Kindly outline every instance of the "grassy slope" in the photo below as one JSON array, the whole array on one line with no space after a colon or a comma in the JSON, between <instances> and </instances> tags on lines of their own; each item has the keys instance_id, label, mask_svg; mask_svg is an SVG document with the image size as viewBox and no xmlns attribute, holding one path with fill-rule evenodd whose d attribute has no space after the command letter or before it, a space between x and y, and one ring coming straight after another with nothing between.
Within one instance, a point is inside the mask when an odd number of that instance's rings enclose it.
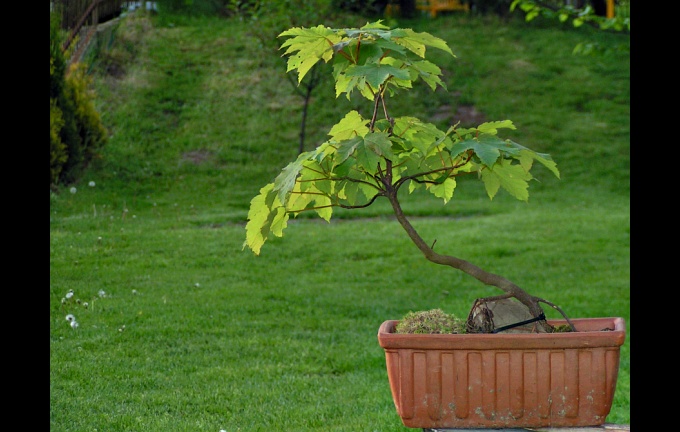
<instances>
[{"instance_id":1,"label":"grassy slope","mask_svg":"<svg viewBox=\"0 0 680 432\"><path fill-rule=\"evenodd\" d=\"M284 67L261 52L245 24L235 21L160 16L149 22L127 23L118 36L143 33L136 46L142 52L123 80L97 80L103 118L114 134L102 155L72 195L66 190L50 198L50 424L53 431L107 430L240 431L244 430L405 431L394 411L376 332L382 320L397 318L410 310L438 307L464 315L476 298L497 293L464 276L423 260L382 204L358 213L338 212L342 219L330 224L304 218L291 224L284 238L267 243L260 258L241 250L248 202L295 155L301 103L283 77ZM399 23L446 39L458 57L452 60L435 54L442 62L450 92L418 92L396 109L428 118L442 105L473 104L491 120L512 119L518 127L514 140L553 155L563 175L559 181L540 171L528 205L500 195L490 202L478 185L465 181L446 207L416 195L403 206L418 218L413 222L426 239L436 239L439 251L461 256L561 305L571 316L623 316L629 325L629 56L615 53L599 58L571 57L570 48L588 36L613 46L622 37L536 25L453 16ZM315 97L309 126L310 144L319 141L344 111L363 102L335 100L328 84ZM621 373L610 423L629 423L630 335L622 351ZM73 312L81 326L74 332L63 317ZM59 302L70 288L81 303Z\"/></svg>"}]
</instances>

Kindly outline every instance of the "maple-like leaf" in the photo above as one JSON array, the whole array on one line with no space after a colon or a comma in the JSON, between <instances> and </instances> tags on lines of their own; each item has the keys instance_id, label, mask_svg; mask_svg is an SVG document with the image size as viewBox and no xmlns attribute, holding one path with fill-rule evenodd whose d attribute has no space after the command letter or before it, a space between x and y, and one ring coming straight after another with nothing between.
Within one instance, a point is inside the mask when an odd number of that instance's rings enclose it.
<instances>
[{"instance_id":1,"label":"maple-like leaf","mask_svg":"<svg viewBox=\"0 0 680 432\"><path fill-rule=\"evenodd\" d=\"M302 183L297 183L289 201L289 205L286 210L296 214L302 211L310 209L314 209L320 217L329 222L332 215L331 198L317 187L323 183L329 183L328 179L323 181L310 182L305 184L305 190L297 187Z\"/></svg>"},{"instance_id":2,"label":"maple-like leaf","mask_svg":"<svg viewBox=\"0 0 680 432\"><path fill-rule=\"evenodd\" d=\"M457 184L454 178L448 176L442 183L431 185L427 188L435 197L442 198L445 204L452 198L455 188Z\"/></svg>"},{"instance_id":3,"label":"maple-like leaf","mask_svg":"<svg viewBox=\"0 0 680 432\"><path fill-rule=\"evenodd\" d=\"M539 153L525 147L513 141L508 140L508 143L520 150L518 159L526 171L530 171L533 160L536 160L550 170L559 180L560 174L556 164L549 154Z\"/></svg>"},{"instance_id":4,"label":"maple-like leaf","mask_svg":"<svg viewBox=\"0 0 680 432\"><path fill-rule=\"evenodd\" d=\"M380 161L380 156L363 140L356 146L355 153L359 167L360 166L367 172L371 173L376 172L378 165Z\"/></svg>"},{"instance_id":5,"label":"maple-like leaf","mask_svg":"<svg viewBox=\"0 0 680 432\"><path fill-rule=\"evenodd\" d=\"M280 33L278 37L290 36L290 38L284 41L279 49L287 48L283 55L291 55L288 60L287 67L287 72L298 69L298 82L301 82L308 71L320 60L327 62L332 58L335 52L334 48L342 39L335 31L323 25L309 28L295 27Z\"/></svg>"},{"instance_id":6,"label":"maple-like leaf","mask_svg":"<svg viewBox=\"0 0 680 432\"><path fill-rule=\"evenodd\" d=\"M434 64L426 60L421 60L423 61L414 62L410 67L417 71L418 74L429 87L434 91L438 85L445 89L446 89L446 86L439 76L441 73L441 69Z\"/></svg>"},{"instance_id":7,"label":"maple-like leaf","mask_svg":"<svg viewBox=\"0 0 680 432\"><path fill-rule=\"evenodd\" d=\"M501 121L497 121L487 122L480 124L477 128L478 132L492 135L496 135L498 130L505 128L515 130L516 128L513 122L509 120L505 120Z\"/></svg>"},{"instance_id":8,"label":"maple-like leaf","mask_svg":"<svg viewBox=\"0 0 680 432\"><path fill-rule=\"evenodd\" d=\"M452 155L458 155L465 151L472 149L483 164L489 167L493 165L502 157L512 157L517 158L520 153L520 149L515 146L510 140L503 140L495 135L483 134L477 137L465 139L454 144L450 150Z\"/></svg>"},{"instance_id":9,"label":"maple-like leaf","mask_svg":"<svg viewBox=\"0 0 680 432\"><path fill-rule=\"evenodd\" d=\"M403 69L399 69L389 65L376 64L376 65L357 66L347 71L346 75L352 77L363 77L369 85L371 85L373 89L378 89L389 77L393 76L398 79L407 80L410 78L408 71Z\"/></svg>"},{"instance_id":10,"label":"maple-like leaf","mask_svg":"<svg viewBox=\"0 0 680 432\"><path fill-rule=\"evenodd\" d=\"M367 125L369 120L364 119L356 110L352 110L345 115L342 120L332 127L328 134L336 140L339 141L349 139L358 136L364 136L369 130Z\"/></svg>"},{"instance_id":11,"label":"maple-like leaf","mask_svg":"<svg viewBox=\"0 0 680 432\"><path fill-rule=\"evenodd\" d=\"M337 158L336 163L340 164L344 163L355 151L358 145L362 143L363 139L360 137L355 137L350 139L344 140L338 143L337 154Z\"/></svg>"},{"instance_id":12,"label":"maple-like leaf","mask_svg":"<svg viewBox=\"0 0 680 432\"><path fill-rule=\"evenodd\" d=\"M416 149L426 156L434 146L438 145L446 135L433 124L424 122L415 117L403 116L395 119L393 133L404 140L407 149L412 148Z\"/></svg>"},{"instance_id":13,"label":"maple-like leaf","mask_svg":"<svg viewBox=\"0 0 680 432\"><path fill-rule=\"evenodd\" d=\"M374 133L369 133L364 136L364 140L366 147L378 155L390 160L394 160L394 155L391 148L392 144L387 133L381 132L372 132Z\"/></svg>"},{"instance_id":14,"label":"maple-like leaf","mask_svg":"<svg viewBox=\"0 0 680 432\"><path fill-rule=\"evenodd\" d=\"M501 187L517 199L523 201L528 201L528 181L533 178L530 173L524 170L520 165L512 164L511 160L503 159L491 169L485 169L481 170L481 178L483 181L488 195L492 200Z\"/></svg>"},{"instance_id":15,"label":"maple-like leaf","mask_svg":"<svg viewBox=\"0 0 680 432\"><path fill-rule=\"evenodd\" d=\"M431 46L442 50L450 54L455 57L455 56L445 41L426 32L416 32L411 29L401 29L403 36L394 38L395 42L400 45L404 46L420 57L425 58L426 46Z\"/></svg>"},{"instance_id":16,"label":"maple-like leaf","mask_svg":"<svg viewBox=\"0 0 680 432\"><path fill-rule=\"evenodd\" d=\"M293 188L296 180L303 167L303 163L308 159L310 152L306 152L299 155L297 159L293 162L290 162L287 166L283 168L280 174L276 178L274 182L274 191L277 192L278 198L281 204L285 205L287 196Z\"/></svg>"},{"instance_id":17,"label":"maple-like leaf","mask_svg":"<svg viewBox=\"0 0 680 432\"><path fill-rule=\"evenodd\" d=\"M277 198L273 183L270 183L260 189L260 193L251 200L246 227L246 238L242 248L248 247L258 256L262 246L270 233L271 233L281 238L283 230L287 227L288 214Z\"/></svg>"}]
</instances>

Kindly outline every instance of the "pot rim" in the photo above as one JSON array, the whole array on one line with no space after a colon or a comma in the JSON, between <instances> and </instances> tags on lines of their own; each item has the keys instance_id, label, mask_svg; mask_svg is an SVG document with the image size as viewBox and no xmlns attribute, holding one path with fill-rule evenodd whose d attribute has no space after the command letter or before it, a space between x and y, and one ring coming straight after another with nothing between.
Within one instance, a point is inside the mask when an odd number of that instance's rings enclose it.
<instances>
[{"instance_id":1,"label":"pot rim","mask_svg":"<svg viewBox=\"0 0 680 432\"><path fill-rule=\"evenodd\" d=\"M583 348L620 347L625 341L625 320L620 317L605 317L603 318L582 318L570 319L578 331L574 332L544 333L446 334L395 334L394 330L399 320L387 320L382 323L378 331L378 337L381 348L388 349L408 348L413 349L478 349L482 350L495 349L525 349L548 348L552 349ZM567 323L565 319L548 319L548 323L552 325L563 325Z\"/></svg>"}]
</instances>

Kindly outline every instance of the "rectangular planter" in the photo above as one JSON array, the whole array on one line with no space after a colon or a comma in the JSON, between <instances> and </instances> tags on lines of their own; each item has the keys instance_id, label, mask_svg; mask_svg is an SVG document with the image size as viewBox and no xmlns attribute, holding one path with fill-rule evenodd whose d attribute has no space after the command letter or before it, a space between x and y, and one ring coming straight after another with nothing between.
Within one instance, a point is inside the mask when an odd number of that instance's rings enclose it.
<instances>
[{"instance_id":1,"label":"rectangular planter","mask_svg":"<svg viewBox=\"0 0 680 432\"><path fill-rule=\"evenodd\" d=\"M497 428L520 427L578 427L602 425L610 411L618 376L620 348L625 338L625 322L621 317L571 319L578 332L529 334L515 333L442 335L438 334L394 334L396 320L387 320L379 327L378 342L385 352L388 377L395 407L404 425L413 428ZM548 320L553 325L566 324L564 320Z\"/></svg>"}]
</instances>

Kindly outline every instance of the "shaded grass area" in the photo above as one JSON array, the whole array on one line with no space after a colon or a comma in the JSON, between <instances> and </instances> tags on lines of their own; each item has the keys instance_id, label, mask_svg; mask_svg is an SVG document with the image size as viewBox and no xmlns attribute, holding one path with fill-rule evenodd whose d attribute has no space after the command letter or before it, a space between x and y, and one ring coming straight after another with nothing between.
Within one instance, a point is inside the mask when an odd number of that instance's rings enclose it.
<instances>
[{"instance_id":1,"label":"shaded grass area","mask_svg":"<svg viewBox=\"0 0 680 432\"><path fill-rule=\"evenodd\" d=\"M103 119L114 135L73 195L66 188L50 200L50 424L53 431L163 431L404 431L391 399L382 350L377 343L377 329L384 320L399 318L408 311L438 307L464 317L475 299L499 293L462 274L424 261L383 202L361 212L340 212L331 224L304 216L291 222L284 238L269 241L258 258L241 249L249 200L296 154L300 105L277 63L260 54L246 22L161 15L145 19L143 38L136 42L141 52L122 79L99 76L97 82ZM517 124L516 141L554 156L563 177L558 182L539 170L527 204L500 194L491 203L480 185L465 178L446 207L419 193L404 199L404 207L422 236L440 252L460 256L560 305L572 317L623 316L630 331L629 64L627 55L614 52L598 58L572 57L569 50L586 36L614 46L622 36L448 14L436 20L415 20L398 24L445 38L459 58L443 60L449 92L420 92L394 108L427 118L439 112L440 105L473 105L492 120L511 119ZM313 100L308 145L318 143L342 114L362 101L335 99L331 88L323 85ZM630 332L623 347L611 423L630 423ZM80 326L74 331L64 317L73 313ZM138 22L128 21L119 29L118 38ZM61 303L70 289L75 297Z\"/></svg>"}]
</instances>

